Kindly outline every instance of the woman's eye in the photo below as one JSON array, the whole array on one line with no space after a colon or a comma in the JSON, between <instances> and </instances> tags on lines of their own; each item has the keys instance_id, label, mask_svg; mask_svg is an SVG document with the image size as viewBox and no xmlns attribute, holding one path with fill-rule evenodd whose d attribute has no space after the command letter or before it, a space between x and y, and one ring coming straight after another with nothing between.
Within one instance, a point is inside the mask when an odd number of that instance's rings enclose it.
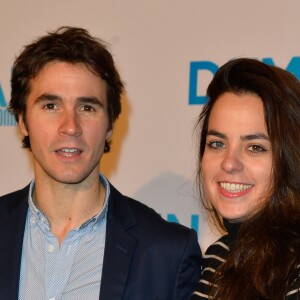
<instances>
[{"instance_id":1,"label":"woman's eye","mask_svg":"<svg viewBox=\"0 0 300 300\"><path fill-rule=\"evenodd\" d=\"M225 147L223 143L219 141L211 141L207 143L208 147L214 149L220 149Z\"/></svg>"},{"instance_id":2,"label":"woman's eye","mask_svg":"<svg viewBox=\"0 0 300 300\"><path fill-rule=\"evenodd\" d=\"M250 145L248 148L248 150L254 153L258 153L265 152L266 150L265 148L259 145Z\"/></svg>"}]
</instances>

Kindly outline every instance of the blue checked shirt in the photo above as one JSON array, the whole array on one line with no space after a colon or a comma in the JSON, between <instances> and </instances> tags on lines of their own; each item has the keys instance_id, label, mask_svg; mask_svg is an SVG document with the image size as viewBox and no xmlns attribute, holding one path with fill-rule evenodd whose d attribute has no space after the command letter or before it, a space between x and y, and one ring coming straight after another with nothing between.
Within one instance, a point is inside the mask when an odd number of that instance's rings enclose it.
<instances>
[{"instance_id":1,"label":"blue checked shirt","mask_svg":"<svg viewBox=\"0 0 300 300\"><path fill-rule=\"evenodd\" d=\"M106 195L104 204L102 210L95 216L77 228L69 232L60 247L57 238L51 233L49 223L44 214L37 209L32 200L32 194L34 187L34 181L31 183L29 195L29 205L24 236L21 266L19 292L19 300L94 300L99 299L100 287L102 272L105 242L108 201L110 190L109 184L106 178L100 173L100 179L106 190Z\"/></svg>"}]
</instances>

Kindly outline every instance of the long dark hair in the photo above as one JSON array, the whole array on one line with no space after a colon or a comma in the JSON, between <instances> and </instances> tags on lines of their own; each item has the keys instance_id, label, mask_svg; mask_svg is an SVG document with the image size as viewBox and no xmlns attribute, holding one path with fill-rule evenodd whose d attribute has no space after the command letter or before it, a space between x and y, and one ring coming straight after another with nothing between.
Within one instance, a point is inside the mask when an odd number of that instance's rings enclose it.
<instances>
[{"instance_id":1,"label":"long dark hair","mask_svg":"<svg viewBox=\"0 0 300 300\"><path fill-rule=\"evenodd\" d=\"M209 86L207 91L208 101L200 115L198 123L201 128L199 146L198 181L201 199L202 203L211 213L215 221L224 229L222 220L215 210L207 201L203 192L201 176L201 163L205 149L207 131L210 114L214 105L220 96L226 92L231 92L237 94L252 94L260 97L264 107L264 115L272 150L272 166L273 182L264 205L248 216L241 226L237 240L227 260L216 273L214 281L217 287L213 292L215 299L284 299L287 292L296 276L296 269L300 262L300 83L292 74L280 68L267 65L254 59L240 58L228 62L218 70Z\"/></svg>"}]
</instances>

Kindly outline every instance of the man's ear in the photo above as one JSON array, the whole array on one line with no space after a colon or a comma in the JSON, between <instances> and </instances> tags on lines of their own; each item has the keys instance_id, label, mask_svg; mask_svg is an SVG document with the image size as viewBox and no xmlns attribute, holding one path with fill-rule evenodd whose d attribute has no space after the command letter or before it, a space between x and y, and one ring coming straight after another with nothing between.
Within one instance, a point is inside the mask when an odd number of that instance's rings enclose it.
<instances>
[{"instance_id":1,"label":"man's ear","mask_svg":"<svg viewBox=\"0 0 300 300\"><path fill-rule=\"evenodd\" d=\"M21 112L18 116L18 122L19 128L21 132L24 136L28 136L29 135L28 131L27 126L22 113Z\"/></svg>"},{"instance_id":2,"label":"man's ear","mask_svg":"<svg viewBox=\"0 0 300 300\"><path fill-rule=\"evenodd\" d=\"M109 129L108 130L106 134L106 140L108 140L112 137L113 129L111 128Z\"/></svg>"}]
</instances>

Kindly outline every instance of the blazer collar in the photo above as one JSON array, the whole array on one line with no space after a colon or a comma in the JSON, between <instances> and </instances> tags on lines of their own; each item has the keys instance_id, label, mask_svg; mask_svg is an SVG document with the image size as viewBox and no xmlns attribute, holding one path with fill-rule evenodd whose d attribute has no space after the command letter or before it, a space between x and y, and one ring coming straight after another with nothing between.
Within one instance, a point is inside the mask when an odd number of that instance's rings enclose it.
<instances>
[{"instance_id":1,"label":"blazer collar","mask_svg":"<svg viewBox=\"0 0 300 300\"><path fill-rule=\"evenodd\" d=\"M122 195L111 185L111 191L108 210L106 240L103 264L102 277L100 295L100 300L105 299L121 299L124 291L127 278L137 241L136 238L129 234L128 230L135 226L137 222L130 207L126 197Z\"/></svg>"}]
</instances>

